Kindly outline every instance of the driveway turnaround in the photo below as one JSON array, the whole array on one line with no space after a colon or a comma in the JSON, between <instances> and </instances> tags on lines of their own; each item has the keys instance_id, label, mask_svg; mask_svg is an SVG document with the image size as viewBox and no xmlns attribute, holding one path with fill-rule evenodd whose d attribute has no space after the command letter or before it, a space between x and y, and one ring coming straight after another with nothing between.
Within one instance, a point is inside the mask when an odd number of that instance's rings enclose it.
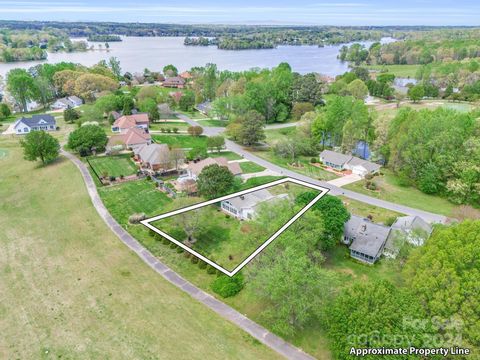
<instances>
[{"instance_id":1,"label":"driveway turnaround","mask_svg":"<svg viewBox=\"0 0 480 360\"><path fill-rule=\"evenodd\" d=\"M234 309L205 292L186 280L159 260L144 247L118 224L105 207L98 193L93 179L84 163L68 152L62 150L61 153L75 164L80 171L84 179L88 193L95 208L110 229L116 234L119 239L133 251L150 267L171 283L203 304L224 318L230 321L270 348L288 359L301 360L313 360L314 358L306 353L280 338L246 317Z\"/></svg>"}]
</instances>

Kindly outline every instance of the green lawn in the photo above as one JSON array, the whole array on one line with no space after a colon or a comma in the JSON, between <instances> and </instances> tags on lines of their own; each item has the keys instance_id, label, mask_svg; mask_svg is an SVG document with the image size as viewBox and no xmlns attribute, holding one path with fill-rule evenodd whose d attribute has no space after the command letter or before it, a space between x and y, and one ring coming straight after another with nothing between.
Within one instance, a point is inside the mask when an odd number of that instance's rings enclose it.
<instances>
[{"instance_id":1,"label":"green lawn","mask_svg":"<svg viewBox=\"0 0 480 360\"><path fill-rule=\"evenodd\" d=\"M400 216L404 216L404 214L370 205L366 203L351 199L346 197L340 196L340 197L351 214L364 217L366 218L370 215L373 222L380 223L388 225L393 222L392 220Z\"/></svg>"},{"instance_id":2,"label":"green lawn","mask_svg":"<svg viewBox=\"0 0 480 360\"><path fill-rule=\"evenodd\" d=\"M263 151L253 151L252 153L273 163L277 165L296 172L309 176L316 179L328 181L339 177L336 175L311 164L310 161L311 157L303 156L299 157L298 161L300 166L294 166L290 165L290 160L280 157L276 155L271 151Z\"/></svg>"},{"instance_id":3,"label":"green lawn","mask_svg":"<svg viewBox=\"0 0 480 360\"><path fill-rule=\"evenodd\" d=\"M215 260L218 264L231 271L266 240L296 213L288 200L284 200L283 206L288 206L281 214L277 214L275 220L269 218L267 223L259 222L256 218L246 221L242 221L222 211L219 204L213 204L153 222L152 225L164 231L179 241L183 242L189 239L183 223L195 223L200 224L191 235L196 241L192 244L192 248L207 258ZM300 193L311 190L303 186L290 183L277 185L269 188L270 193L275 195L288 194L292 199ZM273 207L282 206L279 201L274 203L261 203L256 210L271 213ZM183 201L173 205L173 208L184 205Z\"/></svg>"},{"instance_id":4,"label":"green lawn","mask_svg":"<svg viewBox=\"0 0 480 360\"><path fill-rule=\"evenodd\" d=\"M296 132L296 128L295 126L291 126L291 127L276 129L265 130L266 140L267 143L271 144L279 140L283 139L287 139L292 136Z\"/></svg>"},{"instance_id":5,"label":"green lawn","mask_svg":"<svg viewBox=\"0 0 480 360\"><path fill-rule=\"evenodd\" d=\"M205 119L208 117L198 111L194 110L192 111L178 111L178 112L187 116L192 119Z\"/></svg>"},{"instance_id":6,"label":"green lawn","mask_svg":"<svg viewBox=\"0 0 480 360\"><path fill-rule=\"evenodd\" d=\"M164 121L166 122L160 122L152 123L149 125L149 129L156 131L154 130L169 129L178 128L179 130L186 131L189 126L190 125L185 122L184 122Z\"/></svg>"},{"instance_id":7,"label":"green lawn","mask_svg":"<svg viewBox=\"0 0 480 360\"><path fill-rule=\"evenodd\" d=\"M228 160L239 160L243 158L235 152L227 151L222 151L220 152L209 152L208 155L210 157L214 157L212 158L219 157L224 157Z\"/></svg>"},{"instance_id":8,"label":"green lawn","mask_svg":"<svg viewBox=\"0 0 480 360\"><path fill-rule=\"evenodd\" d=\"M390 281L395 284L400 285L402 284L401 270L397 261L384 258L382 258L373 265L368 265L360 262L350 257L348 247L340 244L326 253L326 259L324 266L329 269L333 270L340 275L342 282L347 285L356 282L362 282L381 279Z\"/></svg>"},{"instance_id":9,"label":"green lawn","mask_svg":"<svg viewBox=\"0 0 480 360\"><path fill-rule=\"evenodd\" d=\"M228 121L211 119L205 119L207 120L202 120L198 121L199 124L203 126L210 127L225 127L228 125Z\"/></svg>"},{"instance_id":10,"label":"green lawn","mask_svg":"<svg viewBox=\"0 0 480 360\"><path fill-rule=\"evenodd\" d=\"M244 190L258 186L272 182L284 178L281 176L257 176L259 177L254 177L249 179L242 184L240 189L238 190Z\"/></svg>"},{"instance_id":11,"label":"green lawn","mask_svg":"<svg viewBox=\"0 0 480 360\"><path fill-rule=\"evenodd\" d=\"M100 188L98 190L105 204L115 218L123 224L128 225L128 217L134 213L144 213L148 216L156 215L164 211L166 205L173 201L163 193L156 189L154 182L146 180L141 180L124 183L115 186Z\"/></svg>"},{"instance_id":12,"label":"green lawn","mask_svg":"<svg viewBox=\"0 0 480 360\"><path fill-rule=\"evenodd\" d=\"M389 71L387 72L392 73L397 77L406 78L410 77L411 78L415 78L417 70L422 66L420 65L370 65L365 67L368 68L366 69L381 71Z\"/></svg>"},{"instance_id":13,"label":"green lawn","mask_svg":"<svg viewBox=\"0 0 480 360\"><path fill-rule=\"evenodd\" d=\"M253 162L249 162L251 161L247 162L240 162L239 164L244 174L251 173L261 172L261 171L265 170L265 168Z\"/></svg>"},{"instance_id":14,"label":"green lawn","mask_svg":"<svg viewBox=\"0 0 480 360\"><path fill-rule=\"evenodd\" d=\"M132 175L137 172L138 168L132 160L130 154L123 154L121 155L109 156L89 157L88 160L90 164L94 169L98 176L104 176L105 173L108 176L113 176L118 177L122 175L125 176Z\"/></svg>"},{"instance_id":15,"label":"green lawn","mask_svg":"<svg viewBox=\"0 0 480 360\"><path fill-rule=\"evenodd\" d=\"M153 134L152 137L156 143L164 143L171 146L177 146L182 148L205 147L207 146L207 136L198 136L196 137L188 135L161 135Z\"/></svg>"},{"instance_id":16,"label":"green lawn","mask_svg":"<svg viewBox=\"0 0 480 360\"><path fill-rule=\"evenodd\" d=\"M1 301L0 306L0 357L7 359L120 359L129 358L142 359L162 357L173 359L187 358L244 359L279 359L278 355L165 280L144 263L111 232L93 207L79 171L72 163L63 158L45 168L24 160L17 140L0 136L0 147L8 154L0 159L0 226L0 276ZM140 199L146 202L150 195ZM126 197L127 206L133 206Z\"/></svg>"},{"instance_id":17,"label":"green lawn","mask_svg":"<svg viewBox=\"0 0 480 360\"><path fill-rule=\"evenodd\" d=\"M410 186L403 186L395 175L387 169L382 170L385 175L375 177L373 181L379 186L379 190L375 191L367 190L364 186L365 180L344 186L348 189L384 200L396 203L447 216L451 216L453 210L456 206L444 198L426 194L415 188Z\"/></svg>"}]
</instances>

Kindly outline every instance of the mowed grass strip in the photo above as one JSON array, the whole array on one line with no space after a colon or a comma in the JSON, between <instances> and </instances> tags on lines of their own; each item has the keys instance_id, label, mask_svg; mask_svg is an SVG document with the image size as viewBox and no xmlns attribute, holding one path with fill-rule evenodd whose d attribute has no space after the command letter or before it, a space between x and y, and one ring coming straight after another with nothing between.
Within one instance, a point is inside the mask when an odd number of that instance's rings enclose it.
<instances>
[{"instance_id":1,"label":"mowed grass strip","mask_svg":"<svg viewBox=\"0 0 480 360\"><path fill-rule=\"evenodd\" d=\"M359 216L366 218L370 216L373 222L387 225L391 225L392 221L398 217L406 215L394 211L378 207L362 202L342 196L340 196L346 207L350 213Z\"/></svg>"},{"instance_id":2,"label":"mowed grass strip","mask_svg":"<svg viewBox=\"0 0 480 360\"><path fill-rule=\"evenodd\" d=\"M0 139L0 148L8 150L8 154L0 163L0 228L0 287L1 291L0 312L0 359L51 359L55 358L76 359L149 359L157 358L182 359L277 359L279 356L169 283L148 267L109 230L93 207L78 169L65 158L44 168L38 168L36 163L24 161L16 139Z\"/></svg>"},{"instance_id":3,"label":"mowed grass strip","mask_svg":"<svg viewBox=\"0 0 480 360\"><path fill-rule=\"evenodd\" d=\"M161 135L154 134L152 137L156 143L162 143L166 144L170 146L174 146L183 148L206 147L207 145L207 136L202 136L180 135Z\"/></svg>"},{"instance_id":4,"label":"mowed grass strip","mask_svg":"<svg viewBox=\"0 0 480 360\"><path fill-rule=\"evenodd\" d=\"M118 221L122 224L128 224L128 217L134 213L144 213L148 216L158 215L159 213L164 212L165 206L171 203L172 199L162 192L157 189L153 181L145 180L139 180L108 187L97 188L105 205L114 217Z\"/></svg>"},{"instance_id":5,"label":"mowed grass strip","mask_svg":"<svg viewBox=\"0 0 480 360\"><path fill-rule=\"evenodd\" d=\"M265 168L253 162L249 161L247 162L240 162L239 164L241 168L243 173L256 173L265 170Z\"/></svg>"},{"instance_id":6,"label":"mowed grass strip","mask_svg":"<svg viewBox=\"0 0 480 360\"><path fill-rule=\"evenodd\" d=\"M218 157L223 157L230 161L231 160L239 160L243 158L235 152L227 151L222 151L220 152L210 152L209 151L208 156L213 158Z\"/></svg>"},{"instance_id":7,"label":"mowed grass strip","mask_svg":"<svg viewBox=\"0 0 480 360\"><path fill-rule=\"evenodd\" d=\"M105 174L108 176L113 176L118 177L122 175L125 176L132 175L136 173L138 169L134 162L130 159L130 154L125 154L121 155L109 156L93 157L89 157L88 161L95 171L99 177Z\"/></svg>"},{"instance_id":8,"label":"mowed grass strip","mask_svg":"<svg viewBox=\"0 0 480 360\"><path fill-rule=\"evenodd\" d=\"M226 127L229 123L228 121L222 120L208 119L202 120L204 119L199 119L198 122L200 125L208 127Z\"/></svg>"}]
</instances>

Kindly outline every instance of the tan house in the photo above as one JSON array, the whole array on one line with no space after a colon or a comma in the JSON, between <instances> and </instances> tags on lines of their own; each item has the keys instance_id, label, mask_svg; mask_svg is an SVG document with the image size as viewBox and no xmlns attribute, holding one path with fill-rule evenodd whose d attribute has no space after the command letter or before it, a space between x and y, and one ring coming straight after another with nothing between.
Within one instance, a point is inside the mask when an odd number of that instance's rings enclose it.
<instances>
[{"instance_id":1,"label":"tan house","mask_svg":"<svg viewBox=\"0 0 480 360\"><path fill-rule=\"evenodd\" d=\"M199 175L203 169L207 166L215 164L220 166L224 166L228 168L233 175L236 176L241 175L242 171L238 162L229 163L227 159L223 157L219 157L217 158L207 158L203 160L196 162L192 162L188 165L187 169L187 174L182 176L184 177L193 179L197 180Z\"/></svg>"},{"instance_id":2,"label":"tan house","mask_svg":"<svg viewBox=\"0 0 480 360\"><path fill-rule=\"evenodd\" d=\"M119 134L112 135L109 139L106 148L107 152L116 151L127 149L132 149L134 150L145 145L148 145L152 143L151 135L142 129L133 127Z\"/></svg>"},{"instance_id":3,"label":"tan house","mask_svg":"<svg viewBox=\"0 0 480 360\"><path fill-rule=\"evenodd\" d=\"M139 113L135 114L129 115L124 115L115 120L111 127L112 132L123 132L129 129L134 128L139 128L148 131L149 123L149 118L147 113Z\"/></svg>"},{"instance_id":4,"label":"tan house","mask_svg":"<svg viewBox=\"0 0 480 360\"><path fill-rule=\"evenodd\" d=\"M135 159L141 163L142 167L149 169L153 171L167 170L172 169L175 165L171 157L171 153L169 147L165 144L159 144L154 143L142 146L134 149Z\"/></svg>"}]
</instances>

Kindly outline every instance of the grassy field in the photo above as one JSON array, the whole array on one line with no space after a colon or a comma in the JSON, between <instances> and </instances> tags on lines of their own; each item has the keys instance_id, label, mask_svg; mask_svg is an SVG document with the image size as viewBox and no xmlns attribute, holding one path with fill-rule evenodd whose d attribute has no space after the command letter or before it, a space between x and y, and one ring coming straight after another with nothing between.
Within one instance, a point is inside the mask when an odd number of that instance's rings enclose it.
<instances>
[{"instance_id":1,"label":"grassy field","mask_svg":"<svg viewBox=\"0 0 480 360\"><path fill-rule=\"evenodd\" d=\"M134 162L131 159L130 154L121 154L123 155L108 156L94 157L90 157L88 160L90 164L93 168L98 176L104 176L105 173L108 176L113 176L118 177L122 175L125 176L132 175L136 173L138 169Z\"/></svg>"},{"instance_id":2,"label":"grassy field","mask_svg":"<svg viewBox=\"0 0 480 360\"><path fill-rule=\"evenodd\" d=\"M375 177L373 181L379 186L379 190L375 191L367 190L365 187L365 180L344 186L348 189L384 200L412 207L427 211L444 215L451 216L455 205L450 202L446 199L438 196L428 195L413 187L409 186L402 186L397 177L391 172L386 169L383 169L384 175Z\"/></svg>"},{"instance_id":3,"label":"grassy field","mask_svg":"<svg viewBox=\"0 0 480 360\"><path fill-rule=\"evenodd\" d=\"M265 168L253 162L249 161L247 162L240 162L239 164L241 168L243 173L247 174L248 173L254 173L263 171Z\"/></svg>"},{"instance_id":4,"label":"grassy field","mask_svg":"<svg viewBox=\"0 0 480 360\"><path fill-rule=\"evenodd\" d=\"M224 157L228 160L239 160L243 158L235 152L227 151L222 151L220 152L209 152L208 155L210 157L214 157L212 158L219 157Z\"/></svg>"},{"instance_id":5,"label":"grassy field","mask_svg":"<svg viewBox=\"0 0 480 360\"><path fill-rule=\"evenodd\" d=\"M401 285L402 281L401 273L398 262L384 258L382 258L373 265L368 265L355 260L350 257L348 247L343 245L338 245L334 248L326 253L326 258L325 267L334 271L340 275L340 280L346 284L354 282L362 282L374 280L388 280L397 285Z\"/></svg>"},{"instance_id":6,"label":"grassy field","mask_svg":"<svg viewBox=\"0 0 480 360\"><path fill-rule=\"evenodd\" d=\"M359 201L340 196L340 197L351 214L368 218L366 217L371 216L372 221L376 223L381 223L387 225L391 225L388 223L392 223L392 219L394 219L400 216L404 216L404 214L370 205Z\"/></svg>"},{"instance_id":7,"label":"grassy field","mask_svg":"<svg viewBox=\"0 0 480 360\"><path fill-rule=\"evenodd\" d=\"M225 127L228 125L228 121L211 119L206 119L204 120L200 120L199 123L200 125L208 127Z\"/></svg>"},{"instance_id":8,"label":"grassy field","mask_svg":"<svg viewBox=\"0 0 480 360\"><path fill-rule=\"evenodd\" d=\"M271 144L279 140L283 139L287 139L293 135L296 131L296 126L291 126L293 127L288 127L284 128L276 129L265 130L266 140L267 143Z\"/></svg>"},{"instance_id":9,"label":"grassy field","mask_svg":"<svg viewBox=\"0 0 480 360\"><path fill-rule=\"evenodd\" d=\"M252 153L273 163L277 165L296 172L309 176L313 178L326 181L338 178L335 174L331 173L311 164L310 161L311 157L303 156L299 157L298 160L299 166L292 166L289 159L282 158L276 155L271 151L263 151L253 151Z\"/></svg>"},{"instance_id":10,"label":"grassy field","mask_svg":"<svg viewBox=\"0 0 480 360\"><path fill-rule=\"evenodd\" d=\"M396 77L407 78L415 78L417 70L422 66L420 65L370 65L365 67L371 70L384 71L388 71L389 73L393 73Z\"/></svg>"},{"instance_id":11,"label":"grassy field","mask_svg":"<svg viewBox=\"0 0 480 360\"><path fill-rule=\"evenodd\" d=\"M0 148L8 154L0 159L0 228L0 285L1 291L0 314L0 358L7 359L99 359L131 359L164 358L271 359L279 357L260 343L173 286L149 268L117 239L100 218L92 205L79 172L75 166L64 159L41 169L38 164L24 161L16 140L0 138Z\"/></svg>"},{"instance_id":12,"label":"grassy field","mask_svg":"<svg viewBox=\"0 0 480 360\"><path fill-rule=\"evenodd\" d=\"M168 129L168 128L173 130L173 128L177 128L182 131L186 131L189 126L189 124L185 122L166 121L164 122L151 123L148 129L156 131L154 130Z\"/></svg>"},{"instance_id":13,"label":"grassy field","mask_svg":"<svg viewBox=\"0 0 480 360\"><path fill-rule=\"evenodd\" d=\"M207 146L207 136L200 136L196 137L188 135L161 135L153 134L152 137L156 143L164 143L171 146L177 146L182 148L205 147Z\"/></svg>"}]
</instances>

